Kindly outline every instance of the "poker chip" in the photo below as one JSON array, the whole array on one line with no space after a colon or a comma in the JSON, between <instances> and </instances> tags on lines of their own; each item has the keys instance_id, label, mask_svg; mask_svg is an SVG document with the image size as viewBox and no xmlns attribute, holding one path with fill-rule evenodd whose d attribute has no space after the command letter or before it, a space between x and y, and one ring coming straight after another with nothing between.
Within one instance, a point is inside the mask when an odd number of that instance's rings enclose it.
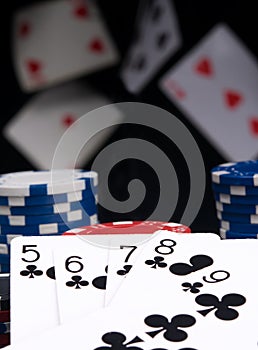
<instances>
[{"instance_id":1,"label":"poker chip","mask_svg":"<svg viewBox=\"0 0 258 350\"><path fill-rule=\"evenodd\" d=\"M10 310L10 295L8 299L6 299L0 300L0 310L3 311Z\"/></svg>"},{"instance_id":2,"label":"poker chip","mask_svg":"<svg viewBox=\"0 0 258 350\"><path fill-rule=\"evenodd\" d=\"M213 183L212 186L212 188L214 192L227 194L241 196L252 196L254 195L258 197L258 187L246 186L240 186L224 185Z\"/></svg>"},{"instance_id":3,"label":"poker chip","mask_svg":"<svg viewBox=\"0 0 258 350\"><path fill-rule=\"evenodd\" d=\"M6 346L10 344L10 333L6 333L8 334L4 334L0 335L0 348Z\"/></svg>"},{"instance_id":4,"label":"poker chip","mask_svg":"<svg viewBox=\"0 0 258 350\"><path fill-rule=\"evenodd\" d=\"M0 322L0 335L10 333L10 322Z\"/></svg>"},{"instance_id":5,"label":"poker chip","mask_svg":"<svg viewBox=\"0 0 258 350\"><path fill-rule=\"evenodd\" d=\"M190 233L191 229L184 225L176 223L171 223L173 222L168 223L159 221L124 221L120 222L114 222L104 223L83 227L76 228L65 232L64 235L79 235L102 234L151 234L159 230L165 230L173 232L184 233Z\"/></svg>"},{"instance_id":6,"label":"poker chip","mask_svg":"<svg viewBox=\"0 0 258 350\"><path fill-rule=\"evenodd\" d=\"M10 275L8 274L0 274L0 312L2 313L3 311L10 310ZM0 323L2 322L9 321L5 319L3 320L0 319Z\"/></svg>"},{"instance_id":7,"label":"poker chip","mask_svg":"<svg viewBox=\"0 0 258 350\"><path fill-rule=\"evenodd\" d=\"M63 169L64 170L41 171L28 171L4 174L0 176L0 196L33 196L62 194L64 193L84 190L90 188L93 186L97 186L98 182L98 177L96 172L88 171L84 171L80 169L73 170Z\"/></svg>"},{"instance_id":8,"label":"poker chip","mask_svg":"<svg viewBox=\"0 0 258 350\"><path fill-rule=\"evenodd\" d=\"M223 227L223 229L235 232L250 233L258 233L258 224L248 224L232 222L221 220L220 223L222 229Z\"/></svg>"},{"instance_id":9,"label":"poker chip","mask_svg":"<svg viewBox=\"0 0 258 350\"><path fill-rule=\"evenodd\" d=\"M49 223L34 225L17 226L5 225L0 225L0 230L1 234L16 234L29 235L52 234L60 234L67 231L67 230L85 225L91 225L97 223L98 219L96 214L90 216L84 215L83 219L64 223L59 222L55 223Z\"/></svg>"},{"instance_id":10,"label":"poker chip","mask_svg":"<svg viewBox=\"0 0 258 350\"><path fill-rule=\"evenodd\" d=\"M10 262L10 254L0 254L0 264L9 264Z\"/></svg>"},{"instance_id":11,"label":"poker chip","mask_svg":"<svg viewBox=\"0 0 258 350\"><path fill-rule=\"evenodd\" d=\"M38 206L51 205L60 203L73 202L84 200L96 200L97 193L96 186L92 186L92 188L87 190L70 192L68 193L64 193L52 195L33 196L29 197L21 196L0 196L0 206L17 206L21 207Z\"/></svg>"},{"instance_id":12,"label":"poker chip","mask_svg":"<svg viewBox=\"0 0 258 350\"><path fill-rule=\"evenodd\" d=\"M10 263L6 264L0 264L0 273L9 273L10 271Z\"/></svg>"},{"instance_id":13,"label":"poker chip","mask_svg":"<svg viewBox=\"0 0 258 350\"><path fill-rule=\"evenodd\" d=\"M94 196L88 200L85 200L73 202L66 202L58 203L50 205L25 206L24 207L18 206L0 206L0 216L3 215L7 216L14 215L22 215L26 216L37 215L49 215L54 214L65 213L81 209L84 209L87 213L96 212L96 201Z\"/></svg>"},{"instance_id":14,"label":"poker chip","mask_svg":"<svg viewBox=\"0 0 258 350\"><path fill-rule=\"evenodd\" d=\"M237 205L241 204L254 205L258 204L258 196L243 196L229 195L227 194L214 192L214 196L215 200L221 202L221 203L232 204L237 204Z\"/></svg>"},{"instance_id":15,"label":"poker chip","mask_svg":"<svg viewBox=\"0 0 258 350\"><path fill-rule=\"evenodd\" d=\"M5 235L0 235L0 244L10 244L11 240L14 238L22 236L23 235L13 234L7 234Z\"/></svg>"},{"instance_id":16,"label":"poker chip","mask_svg":"<svg viewBox=\"0 0 258 350\"><path fill-rule=\"evenodd\" d=\"M258 214L258 205L241 205L228 204L217 202L216 203L216 209L222 212L232 213L247 214Z\"/></svg>"},{"instance_id":17,"label":"poker chip","mask_svg":"<svg viewBox=\"0 0 258 350\"><path fill-rule=\"evenodd\" d=\"M217 184L234 185L254 186L254 187L258 186L258 161L252 160L248 161L244 161L235 163L225 163L213 168L211 172L212 174L212 181Z\"/></svg>"},{"instance_id":18,"label":"poker chip","mask_svg":"<svg viewBox=\"0 0 258 350\"><path fill-rule=\"evenodd\" d=\"M6 310L2 311L0 309L0 322L6 322L10 321L10 310Z\"/></svg>"},{"instance_id":19,"label":"poker chip","mask_svg":"<svg viewBox=\"0 0 258 350\"><path fill-rule=\"evenodd\" d=\"M256 239L258 238L258 234L254 233L245 233L235 232L223 229L220 229L220 237L223 239Z\"/></svg>"},{"instance_id":20,"label":"poker chip","mask_svg":"<svg viewBox=\"0 0 258 350\"><path fill-rule=\"evenodd\" d=\"M8 254L8 244L4 243L0 243L0 256L3 255Z\"/></svg>"},{"instance_id":21,"label":"poker chip","mask_svg":"<svg viewBox=\"0 0 258 350\"><path fill-rule=\"evenodd\" d=\"M77 221L78 223L80 220L85 222L85 224L90 224L90 220L89 216L85 210L77 209L79 210L72 211L65 213L58 214L42 215L34 215L30 216L18 215L9 215L11 216L0 215L0 225L18 226L39 225L43 224L58 223L64 223L68 225L71 222Z\"/></svg>"},{"instance_id":22,"label":"poker chip","mask_svg":"<svg viewBox=\"0 0 258 350\"><path fill-rule=\"evenodd\" d=\"M231 222L241 223L252 224L258 224L258 215L254 214L249 215L247 214L233 213L229 213L225 212L217 211L217 216L219 220L223 220Z\"/></svg>"}]
</instances>

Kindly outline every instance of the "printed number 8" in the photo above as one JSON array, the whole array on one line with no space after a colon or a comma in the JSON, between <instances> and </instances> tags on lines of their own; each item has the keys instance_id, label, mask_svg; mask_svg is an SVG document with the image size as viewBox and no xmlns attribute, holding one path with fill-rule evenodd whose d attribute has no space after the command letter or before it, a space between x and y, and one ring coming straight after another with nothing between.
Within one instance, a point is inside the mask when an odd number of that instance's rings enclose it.
<instances>
[{"instance_id":1,"label":"printed number 8","mask_svg":"<svg viewBox=\"0 0 258 350\"><path fill-rule=\"evenodd\" d=\"M173 247L177 244L176 243L174 240L168 239L164 239L160 241L160 245L155 248L155 251L159 254L164 255L168 255L173 253L174 251Z\"/></svg>"}]
</instances>

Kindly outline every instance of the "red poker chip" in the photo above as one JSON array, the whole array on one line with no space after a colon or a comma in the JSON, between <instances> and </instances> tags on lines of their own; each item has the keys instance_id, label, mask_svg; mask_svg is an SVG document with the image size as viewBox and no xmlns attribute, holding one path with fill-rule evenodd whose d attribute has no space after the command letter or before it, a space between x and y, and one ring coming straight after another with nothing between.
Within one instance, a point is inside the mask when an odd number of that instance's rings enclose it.
<instances>
[{"instance_id":1,"label":"red poker chip","mask_svg":"<svg viewBox=\"0 0 258 350\"><path fill-rule=\"evenodd\" d=\"M10 310L6 310L4 311L0 311L0 322L9 322L10 320Z\"/></svg>"},{"instance_id":2,"label":"red poker chip","mask_svg":"<svg viewBox=\"0 0 258 350\"><path fill-rule=\"evenodd\" d=\"M151 234L159 230L164 230L172 232L181 233L191 233L191 229L184 225L177 223L157 221L123 221L121 222L112 222L99 224L88 226L84 226L67 231L62 235L83 235L106 234Z\"/></svg>"},{"instance_id":3,"label":"red poker chip","mask_svg":"<svg viewBox=\"0 0 258 350\"><path fill-rule=\"evenodd\" d=\"M10 344L10 333L6 333L8 334L1 334L0 337L0 348L4 346L6 346Z\"/></svg>"}]
</instances>

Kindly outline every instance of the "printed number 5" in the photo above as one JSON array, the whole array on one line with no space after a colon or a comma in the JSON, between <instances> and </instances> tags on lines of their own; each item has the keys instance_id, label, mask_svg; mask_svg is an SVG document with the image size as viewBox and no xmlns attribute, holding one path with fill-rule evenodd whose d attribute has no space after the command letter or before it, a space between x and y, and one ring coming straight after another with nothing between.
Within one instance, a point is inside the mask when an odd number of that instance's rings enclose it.
<instances>
[{"instance_id":1,"label":"printed number 5","mask_svg":"<svg viewBox=\"0 0 258 350\"><path fill-rule=\"evenodd\" d=\"M37 250L33 249L31 249L37 247L37 245L23 245L22 252L23 253L27 253L32 252L34 256L35 253L35 258L30 260L24 258L20 258L24 261L27 262L35 262L40 258L40 254Z\"/></svg>"}]
</instances>

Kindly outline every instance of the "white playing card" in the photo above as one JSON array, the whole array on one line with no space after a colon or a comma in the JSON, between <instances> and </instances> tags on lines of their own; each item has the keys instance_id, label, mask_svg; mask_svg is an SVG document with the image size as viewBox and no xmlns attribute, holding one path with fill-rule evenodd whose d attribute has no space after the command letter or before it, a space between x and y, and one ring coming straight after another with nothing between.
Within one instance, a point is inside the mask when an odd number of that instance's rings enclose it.
<instances>
[{"instance_id":1,"label":"white playing card","mask_svg":"<svg viewBox=\"0 0 258 350\"><path fill-rule=\"evenodd\" d=\"M55 280L53 278L53 262L52 249L54 245L59 237L21 237L15 238L11 241L11 327L11 342L16 343L24 338L39 334L43 331L54 327L59 324L59 316L57 304Z\"/></svg>"},{"instance_id":2,"label":"white playing card","mask_svg":"<svg viewBox=\"0 0 258 350\"><path fill-rule=\"evenodd\" d=\"M207 137L226 159L235 161L257 157L258 111L258 104L256 95L258 74L258 66L257 61L231 29L224 24L218 24L183 58L164 75L160 82L160 88L172 102L176 104Z\"/></svg>"},{"instance_id":3,"label":"white playing card","mask_svg":"<svg viewBox=\"0 0 258 350\"><path fill-rule=\"evenodd\" d=\"M181 45L182 40L177 21L176 14L172 1L168 0L164 0L161 2L157 0L145 2L145 8L142 12L142 15L137 26L137 38L130 48L124 64L121 71L121 78L125 86L130 92L137 93L148 83L167 60L178 50Z\"/></svg>"},{"instance_id":4,"label":"white playing card","mask_svg":"<svg viewBox=\"0 0 258 350\"><path fill-rule=\"evenodd\" d=\"M71 168L75 160L74 154L75 150L80 150L84 144L78 144L82 139L86 143L77 158L76 166L81 167L108 138L115 129L115 127L107 128L95 136L91 142L87 142L85 131L87 124L87 116L78 126L75 122L87 113L100 107L111 103L110 101L90 88L79 83L70 83L63 86L57 87L41 93L35 97L13 117L3 130L4 135L19 151L25 155L31 163L39 169L50 169L52 165L52 161L58 144L62 137L68 129L70 134L69 147L62 153L58 152L58 168ZM111 106L106 110L105 116L107 120L111 117L117 121L122 120L122 114L115 107Z\"/></svg>"},{"instance_id":5,"label":"white playing card","mask_svg":"<svg viewBox=\"0 0 258 350\"><path fill-rule=\"evenodd\" d=\"M105 297L105 306L109 305L109 304L119 288L123 280L127 275L132 267L133 263L134 263L141 252L146 243L153 237L153 234L139 234L135 233L133 234L117 234L111 238L110 243L110 247L108 263L108 272L107 285Z\"/></svg>"},{"instance_id":6,"label":"white playing card","mask_svg":"<svg viewBox=\"0 0 258 350\"><path fill-rule=\"evenodd\" d=\"M71 241L69 247L60 246L55 248L54 253L54 259L56 275L56 281L58 304L61 324L66 323L72 320L104 307L108 262L109 249L89 242L84 239L77 239L81 236L73 236L73 241Z\"/></svg>"},{"instance_id":7,"label":"white playing card","mask_svg":"<svg viewBox=\"0 0 258 350\"><path fill-rule=\"evenodd\" d=\"M13 26L13 56L14 64L21 87L26 91L35 91L45 87L77 77L109 66L118 62L118 54L116 49L100 15L95 1L77 0L56 0L54 1L46 1L29 6L20 10L15 14Z\"/></svg>"}]
</instances>

